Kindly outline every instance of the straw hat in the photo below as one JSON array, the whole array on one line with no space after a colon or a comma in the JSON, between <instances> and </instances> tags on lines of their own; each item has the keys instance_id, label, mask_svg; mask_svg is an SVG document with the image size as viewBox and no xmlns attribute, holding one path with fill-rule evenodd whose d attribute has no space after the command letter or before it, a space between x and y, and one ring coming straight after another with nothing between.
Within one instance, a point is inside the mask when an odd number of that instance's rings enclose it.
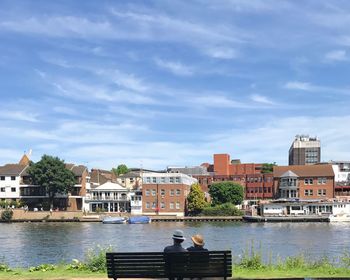
<instances>
[{"instance_id":1,"label":"straw hat","mask_svg":"<svg viewBox=\"0 0 350 280\"><path fill-rule=\"evenodd\" d=\"M191 237L191 238L194 243L195 244L199 246L203 246L204 245L204 241L203 237L199 234L197 234Z\"/></svg>"},{"instance_id":2,"label":"straw hat","mask_svg":"<svg viewBox=\"0 0 350 280\"><path fill-rule=\"evenodd\" d=\"M173 238L172 236L173 239L180 240L184 241L185 240L184 235L182 230L175 230L173 234Z\"/></svg>"}]
</instances>

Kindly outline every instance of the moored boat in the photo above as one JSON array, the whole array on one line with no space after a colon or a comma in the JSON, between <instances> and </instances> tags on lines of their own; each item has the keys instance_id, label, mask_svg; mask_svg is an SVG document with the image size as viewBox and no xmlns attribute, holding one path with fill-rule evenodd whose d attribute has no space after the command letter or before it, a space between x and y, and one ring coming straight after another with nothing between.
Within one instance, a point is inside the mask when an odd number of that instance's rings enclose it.
<instances>
[{"instance_id":1,"label":"moored boat","mask_svg":"<svg viewBox=\"0 0 350 280\"><path fill-rule=\"evenodd\" d=\"M102 223L107 224L122 224L126 223L126 219L123 217L113 217L109 216L104 218L103 217Z\"/></svg>"},{"instance_id":2,"label":"moored boat","mask_svg":"<svg viewBox=\"0 0 350 280\"><path fill-rule=\"evenodd\" d=\"M128 223L131 224L147 224L151 222L151 218L147 216L133 216L128 219Z\"/></svg>"},{"instance_id":3,"label":"moored boat","mask_svg":"<svg viewBox=\"0 0 350 280\"><path fill-rule=\"evenodd\" d=\"M329 219L329 222L350 222L350 214L349 214L341 213L343 214L330 215L328 219Z\"/></svg>"}]
</instances>

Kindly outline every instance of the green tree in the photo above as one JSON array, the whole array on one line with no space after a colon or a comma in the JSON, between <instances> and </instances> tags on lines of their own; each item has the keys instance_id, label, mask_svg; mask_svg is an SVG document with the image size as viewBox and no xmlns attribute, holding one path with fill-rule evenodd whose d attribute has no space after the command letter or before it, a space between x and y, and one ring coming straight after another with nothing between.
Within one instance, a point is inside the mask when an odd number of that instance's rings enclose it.
<instances>
[{"instance_id":1,"label":"green tree","mask_svg":"<svg viewBox=\"0 0 350 280\"><path fill-rule=\"evenodd\" d=\"M214 183L210 186L209 191L212 201L212 205L217 205L227 203L231 203L235 205L238 205L242 203L244 195L243 188L240 184L234 182L226 181L224 182L220 182Z\"/></svg>"},{"instance_id":2,"label":"green tree","mask_svg":"<svg viewBox=\"0 0 350 280\"><path fill-rule=\"evenodd\" d=\"M198 183L196 183L191 185L190 193L188 194L187 199L187 209L189 214L192 215L198 215L208 204L205 199L205 195L200 186Z\"/></svg>"},{"instance_id":3,"label":"green tree","mask_svg":"<svg viewBox=\"0 0 350 280\"><path fill-rule=\"evenodd\" d=\"M57 157L47 156L49 155L43 155L40 161L36 163L31 163L28 169L28 174L32 177L33 184L38 185L44 188L46 192L49 196L51 208L53 208L53 204L54 198L56 194L66 194L71 191L75 183L75 178L73 172L67 169L63 160L61 160Z\"/></svg>"},{"instance_id":4,"label":"green tree","mask_svg":"<svg viewBox=\"0 0 350 280\"><path fill-rule=\"evenodd\" d=\"M261 173L265 174L268 173L273 173L273 167L277 165L276 164L275 162L273 163L266 163L262 164L262 168Z\"/></svg>"},{"instance_id":5,"label":"green tree","mask_svg":"<svg viewBox=\"0 0 350 280\"><path fill-rule=\"evenodd\" d=\"M112 168L112 172L117 176L124 174L125 174L129 171L128 167L125 164L121 164L116 167L118 168Z\"/></svg>"}]
</instances>

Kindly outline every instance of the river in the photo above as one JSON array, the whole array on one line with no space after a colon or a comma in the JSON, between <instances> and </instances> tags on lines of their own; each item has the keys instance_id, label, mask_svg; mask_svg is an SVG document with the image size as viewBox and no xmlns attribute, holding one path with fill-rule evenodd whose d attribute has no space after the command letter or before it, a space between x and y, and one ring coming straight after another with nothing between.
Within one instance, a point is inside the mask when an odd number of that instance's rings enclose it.
<instances>
[{"instance_id":1,"label":"river","mask_svg":"<svg viewBox=\"0 0 350 280\"><path fill-rule=\"evenodd\" d=\"M74 258L83 260L87 250L98 245L105 246L111 245L115 251L125 252L132 251L159 251L172 242L171 237L174 229L182 229L187 238L183 245L186 247L191 245L190 235L199 233L204 236L207 248L213 250L223 250L228 249L232 251L234 257L239 257L245 249L250 249L253 243L256 251L261 251L264 258L275 260L279 257L294 256L303 253L312 258L320 258L325 255L332 258L341 256L344 251L350 252L350 224L310 223L262 223L222 222L156 222L149 224L130 225L126 224L116 225L97 223L0 223L0 263L5 262L13 267L26 267L46 263L58 263L62 261L69 262Z\"/></svg>"}]
</instances>

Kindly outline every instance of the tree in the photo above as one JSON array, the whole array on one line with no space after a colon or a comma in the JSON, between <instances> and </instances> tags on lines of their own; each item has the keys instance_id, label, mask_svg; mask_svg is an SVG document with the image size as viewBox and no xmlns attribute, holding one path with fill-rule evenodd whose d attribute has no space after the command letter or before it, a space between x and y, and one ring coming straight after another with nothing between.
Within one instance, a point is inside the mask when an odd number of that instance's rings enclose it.
<instances>
[{"instance_id":1,"label":"tree","mask_svg":"<svg viewBox=\"0 0 350 280\"><path fill-rule=\"evenodd\" d=\"M47 156L49 155L43 155L40 161L36 163L31 163L28 169L28 173L31 177L33 184L38 185L44 188L49 197L51 208L53 208L53 204L54 198L56 194L66 194L71 191L75 183L75 178L73 172L67 169L63 160L61 160L57 157Z\"/></svg>"},{"instance_id":2,"label":"tree","mask_svg":"<svg viewBox=\"0 0 350 280\"><path fill-rule=\"evenodd\" d=\"M124 174L125 174L129 171L128 167L125 164L121 164L116 167L118 168L112 168L112 172L117 176Z\"/></svg>"},{"instance_id":3,"label":"tree","mask_svg":"<svg viewBox=\"0 0 350 280\"><path fill-rule=\"evenodd\" d=\"M213 183L208 190L212 200L212 205L217 205L227 203L231 203L235 205L238 205L242 203L243 199L243 188L240 184L228 181L224 182Z\"/></svg>"},{"instance_id":4,"label":"tree","mask_svg":"<svg viewBox=\"0 0 350 280\"><path fill-rule=\"evenodd\" d=\"M208 204L205 199L205 195L200 186L198 183L196 183L191 185L190 193L188 194L187 199L187 208L188 212L192 215L196 215L200 213Z\"/></svg>"},{"instance_id":5,"label":"tree","mask_svg":"<svg viewBox=\"0 0 350 280\"><path fill-rule=\"evenodd\" d=\"M261 173L265 174L268 173L273 173L273 167L277 165L276 164L275 162L273 163L266 163L262 164L262 168Z\"/></svg>"}]
</instances>

